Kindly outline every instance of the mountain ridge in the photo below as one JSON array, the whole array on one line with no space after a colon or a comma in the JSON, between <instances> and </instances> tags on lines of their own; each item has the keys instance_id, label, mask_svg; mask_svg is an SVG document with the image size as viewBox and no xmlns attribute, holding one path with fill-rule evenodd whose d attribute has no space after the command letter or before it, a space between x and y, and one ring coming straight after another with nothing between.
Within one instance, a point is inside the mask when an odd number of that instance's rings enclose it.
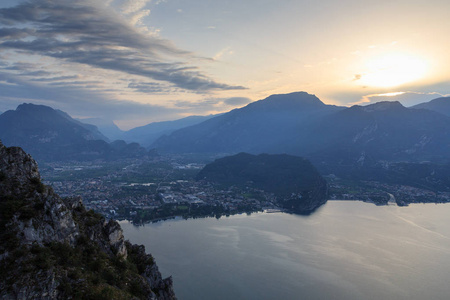
<instances>
[{"instance_id":1,"label":"mountain ridge","mask_svg":"<svg viewBox=\"0 0 450 300\"><path fill-rule=\"evenodd\" d=\"M183 128L198 124L211 118L215 115L209 115L207 116L190 116L183 118L171 121L153 122L146 125L137 127L123 132L121 138L127 142L137 142L145 147L149 147L155 140L164 135L168 135L177 130Z\"/></svg>"},{"instance_id":2,"label":"mountain ridge","mask_svg":"<svg viewBox=\"0 0 450 300\"><path fill-rule=\"evenodd\" d=\"M127 151L118 153L106 140L108 139L102 135L95 126L84 124L72 118L66 113L44 105L26 104L21 104L14 110L10 110L0 115L0 138L6 146L20 146L33 155L36 159L44 161L67 160L81 160L108 159L124 155L127 157L133 157L145 155L147 150L131 145Z\"/></svg>"},{"instance_id":3,"label":"mountain ridge","mask_svg":"<svg viewBox=\"0 0 450 300\"><path fill-rule=\"evenodd\" d=\"M312 120L322 117L332 112L342 110L340 107L325 104L316 97L305 92L297 92L292 94L270 96L265 99L253 102L242 108L236 109L193 126L175 131L171 135L162 137L155 141L151 147L170 152L206 152L235 153L242 152L257 153L261 148L263 152L276 153L277 149L273 149L273 144L283 143L284 135L280 135L280 132L293 134L302 133L301 129L307 127Z\"/></svg>"},{"instance_id":4,"label":"mountain ridge","mask_svg":"<svg viewBox=\"0 0 450 300\"><path fill-rule=\"evenodd\" d=\"M426 160L437 164L450 162L450 117L432 110L407 108L397 101L384 101L364 106L356 105L346 108L325 105L316 96L301 92L284 95L274 95L191 127L176 131L169 136L161 138L152 145L161 152L223 153L230 154L245 152L253 154L268 153L283 153L305 157L311 160L321 171L339 174L345 169L360 168L383 161L419 163ZM276 101L280 99L291 103L290 110L283 106L277 110ZM302 100L307 105L301 107ZM291 108L298 104L297 110Z\"/></svg>"},{"instance_id":5,"label":"mountain ridge","mask_svg":"<svg viewBox=\"0 0 450 300\"><path fill-rule=\"evenodd\" d=\"M75 119L85 125L91 125L96 126L101 133L111 141L119 140L122 139L122 136L124 132L112 121L107 120L100 118L91 118L79 119Z\"/></svg>"},{"instance_id":6,"label":"mountain ridge","mask_svg":"<svg viewBox=\"0 0 450 300\"><path fill-rule=\"evenodd\" d=\"M394 110L398 110L407 109L398 101L382 101L364 106L361 106L362 109L367 112L378 111Z\"/></svg>"},{"instance_id":7,"label":"mountain ridge","mask_svg":"<svg viewBox=\"0 0 450 300\"><path fill-rule=\"evenodd\" d=\"M418 109L426 109L434 111L445 115L450 116L450 97L441 97L432 100L428 102L418 104L411 107L411 108Z\"/></svg>"}]
</instances>

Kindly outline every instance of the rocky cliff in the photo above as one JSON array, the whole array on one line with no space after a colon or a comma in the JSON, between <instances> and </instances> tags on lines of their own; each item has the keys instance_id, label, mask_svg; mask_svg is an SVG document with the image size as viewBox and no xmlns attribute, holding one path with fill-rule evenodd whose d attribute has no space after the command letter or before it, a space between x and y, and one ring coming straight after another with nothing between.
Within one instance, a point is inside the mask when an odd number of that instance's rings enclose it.
<instances>
[{"instance_id":1,"label":"rocky cliff","mask_svg":"<svg viewBox=\"0 0 450 300\"><path fill-rule=\"evenodd\" d=\"M0 267L2 271L0 275L0 298L7 299L176 299L173 291L171 278L163 279L152 256L145 253L144 247L131 244L125 240L119 224L112 220L107 221L100 215L85 209L80 198L61 198L49 187L42 184L36 162L20 148L15 147L7 148L0 143Z\"/></svg>"}]
</instances>

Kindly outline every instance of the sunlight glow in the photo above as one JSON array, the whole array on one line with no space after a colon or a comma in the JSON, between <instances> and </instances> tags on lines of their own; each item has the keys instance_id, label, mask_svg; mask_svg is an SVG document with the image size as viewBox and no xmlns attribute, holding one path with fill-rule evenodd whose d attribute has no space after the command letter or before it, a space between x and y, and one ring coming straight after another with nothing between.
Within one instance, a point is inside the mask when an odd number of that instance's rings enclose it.
<instances>
[{"instance_id":1,"label":"sunlight glow","mask_svg":"<svg viewBox=\"0 0 450 300\"><path fill-rule=\"evenodd\" d=\"M425 60L410 56L398 54L391 54L372 59L367 62L367 72L363 73L358 80L358 83L365 86L376 87L393 87L419 80L425 77L428 70L428 65Z\"/></svg>"},{"instance_id":2,"label":"sunlight glow","mask_svg":"<svg viewBox=\"0 0 450 300\"><path fill-rule=\"evenodd\" d=\"M377 94L378 97L392 97L400 95L405 94L405 92L393 92L389 93Z\"/></svg>"}]
</instances>

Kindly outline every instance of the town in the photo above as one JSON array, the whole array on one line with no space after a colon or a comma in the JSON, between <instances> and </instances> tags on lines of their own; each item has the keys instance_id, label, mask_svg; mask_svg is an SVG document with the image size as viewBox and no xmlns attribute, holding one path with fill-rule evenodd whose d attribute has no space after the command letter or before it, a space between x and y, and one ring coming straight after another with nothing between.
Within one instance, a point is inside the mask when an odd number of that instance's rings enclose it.
<instances>
[{"instance_id":1,"label":"town","mask_svg":"<svg viewBox=\"0 0 450 300\"><path fill-rule=\"evenodd\" d=\"M406 185L384 183L376 181L357 181L359 182L343 180L332 175L326 177L329 187L330 200L356 200L373 203L377 205L385 205L389 202L393 201L400 206L405 206L412 203L445 203L450 202L450 192L433 191L428 189L419 188Z\"/></svg>"},{"instance_id":2,"label":"town","mask_svg":"<svg viewBox=\"0 0 450 300\"><path fill-rule=\"evenodd\" d=\"M95 162L49 163L41 165L41 172L44 183L50 186L62 197L81 197L86 207L102 214L108 218L132 220L137 223L160 220L180 216L184 218L209 217L219 217L241 213L250 213L260 211L282 211L276 196L259 189L216 186L201 180L194 180L197 173L204 167L203 163L193 163L183 157L159 156L151 156L143 159L127 159L111 162L99 161ZM366 182L350 182L331 175L326 177L329 187L329 200L358 200L383 205L394 200L397 205L407 205L411 203L422 203L431 202L440 203L450 202L450 193L432 191L411 186L388 184L374 181Z\"/></svg>"},{"instance_id":3,"label":"town","mask_svg":"<svg viewBox=\"0 0 450 300\"><path fill-rule=\"evenodd\" d=\"M193 178L204 165L196 163L179 163L168 157L153 157L146 159L131 159L113 162L59 163L45 164L41 172L44 183L50 186L62 197L81 197L86 207L102 214L108 218L133 220L135 222L153 221L178 216L187 218L194 217L218 217L240 213L248 213L265 210L274 211L281 210L276 203L276 197L272 194L257 189L249 188L241 189L234 187L222 188L203 181L197 181Z\"/></svg>"}]
</instances>

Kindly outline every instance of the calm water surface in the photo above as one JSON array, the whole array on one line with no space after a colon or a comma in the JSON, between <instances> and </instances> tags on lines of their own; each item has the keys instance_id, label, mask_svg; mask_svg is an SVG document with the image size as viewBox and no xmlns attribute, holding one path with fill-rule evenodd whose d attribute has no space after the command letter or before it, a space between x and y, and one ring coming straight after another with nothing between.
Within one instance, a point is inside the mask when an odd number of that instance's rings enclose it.
<instances>
[{"instance_id":1,"label":"calm water surface","mask_svg":"<svg viewBox=\"0 0 450 300\"><path fill-rule=\"evenodd\" d=\"M147 250L154 256L163 276L173 275L175 291L179 299L387 299L450 299L450 204L419 204L406 207L386 206L378 207L368 203L348 201L330 201L316 213L308 217L279 213L262 213L217 219L173 220L137 227L127 222L121 222L125 237L134 243L145 245Z\"/></svg>"}]
</instances>

